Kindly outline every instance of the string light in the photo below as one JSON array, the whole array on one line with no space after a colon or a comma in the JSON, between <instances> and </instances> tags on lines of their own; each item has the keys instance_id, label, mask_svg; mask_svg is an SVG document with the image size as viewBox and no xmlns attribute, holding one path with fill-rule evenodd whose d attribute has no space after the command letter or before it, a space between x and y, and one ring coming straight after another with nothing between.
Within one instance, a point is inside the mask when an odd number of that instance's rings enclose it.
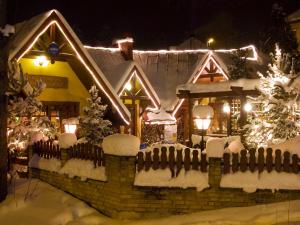
<instances>
[{"instance_id":1,"label":"string light","mask_svg":"<svg viewBox=\"0 0 300 225\"><path fill-rule=\"evenodd\" d=\"M196 75L193 79L192 82L190 81L187 82L190 83L196 83L198 79L202 74L202 73L207 66L212 61L220 71L220 72L226 79L227 80L229 79L225 72L224 71L219 65L215 59L214 59L212 55L214 54L210 50L209 55L206 60L201 69ZM177 112L183 103L184 101L184 99L181 99L177 105L175 105L175 108L172 114L172 116L175 116Z\"/></svg>"},{"instance_id":2,"label":"string light","mask_svg":"<svg viewBox=\"0 0 300 225\"><path fill-rule=\"evenodd\" d=\"M97 50L101 50L115 52L119 52L121 51L120 48L114 48L100 47L101 46L96 47L92 46L84 45L84 48L89 49Z\"/></svg>"},{"instance_id":3,"label":"string light","mask_svg":"<svg viewBox=\"0 0 300 225\"><path fill-rule=\"evenodd\" d=\"M149 97L151 102L152 102L155 107L155 109L158 109L159 107L156 103L156 102L152 97L144 84L142 80L137 73L135 69L130 76L128 80L123 87L119 92L118 96L120 97L125 89L127 89L128 90L126 86L128 85L126 84L130 84L130 82L134 75L138 79L145 91L147 96ZM159 103L159 100L156 101Z\"/></svg>"},{"instance_id":4,"label":"string light","mask_svg":"<svg viewBox=\"0 0 300 225\"><path fill-rule=\"evenodd\" d=\"M169 50L165 49L155 50L133 50L133 53L142 54L180 54L189 53L193 54L200 53L218 52L223 53L227 53L234 52L238 50L244 50L251 49L253 55L252 57L248 57L246 58L247 60L256 61L258 60L258 54L254 45L250 45L248 46L242 47L238 49L237 48L229 49L219 49L215 50L207 49L198 49L190 50L192 49L180 50ZM105 50L109 51L114 52L120 51L120 48L110 48L106 47L98 46L93 47L93 46L84 45L85 48L99 50ZM126 39L123 39L118 43L129 42L131 41L126 41Z\"/></svg>"},{"instance_id":5,"label":"string light","mask_svg":"<svg viewBox=\"0 0 300 225\"><path fill-rule=\"evenodd\" d=\"M128 126L130 123L124 116L123 114L115 102L106 91L99 81L96 76L93 72L85 62L73 44L69 39L59 24L56 20L52 20L34 39L27 49L18 57L17 61L18 61L30 50L40 37L42 35L46 32L51 25L55 24L59 29L70 45L75 52L77 57L82 63L92 76L94 80L98 86L105 94L110 100L115 109L116 109L123 120ZM51 13L53 12L52 10Z\"/></svg>"}]
</instances>

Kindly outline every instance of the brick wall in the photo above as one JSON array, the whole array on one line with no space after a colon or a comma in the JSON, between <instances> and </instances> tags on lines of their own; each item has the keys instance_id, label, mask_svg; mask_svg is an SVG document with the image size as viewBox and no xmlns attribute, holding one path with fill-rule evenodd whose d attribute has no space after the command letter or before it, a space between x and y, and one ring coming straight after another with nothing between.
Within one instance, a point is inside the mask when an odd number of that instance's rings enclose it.
<instances>
[{"instance_id":1,"label":"brick wall","mask_svg":"<svg viewBox=\"0 0 300 225\"><path fill-rule=\"evenodd\" d=\"M201 192L197 192L195 188L181 189L177 188L139 187L133 185L136 168L135 157L105 155L106 163L106 171L108 180L104 182L92 180L82 181L77 178L69 178L65 175L55 173L37 169L31 169L31 173L33 177L38 178L83 200L106 215L116 218L141 218L154 217L166 215L188 213L203 210L208 210L229 207L246 206L290 200L300 199L300 191L294 191L282 190L272 193L272 190L259 190L254 193L245 193L242 189L220 188L219 185L221 177L221 159L217 158L209 158L209 180L210 188L206 189Z\"/></svg>"}]
</instances>

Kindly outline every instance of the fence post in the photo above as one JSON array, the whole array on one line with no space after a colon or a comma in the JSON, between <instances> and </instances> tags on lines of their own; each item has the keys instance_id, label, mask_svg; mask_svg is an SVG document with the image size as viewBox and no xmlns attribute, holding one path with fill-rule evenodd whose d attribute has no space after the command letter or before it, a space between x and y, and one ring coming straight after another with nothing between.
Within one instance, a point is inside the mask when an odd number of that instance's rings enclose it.
<instances>
[{"instance_id":1,"label":"fence post","mask_svg":"<svg viewBox=\"0 0 300 225\"><path fill-rule=\"evenodd\" d=\"M140 142L138 138L134 136L125 134L115 134L104 138L102 145L105 156L105 168L107 179L106 190L108 194L113 196L113 200L108 200L106 204L107 207L113 209L114 217L123 218L136 216L136 213L131 211L127 204L131 205L130 204L130 197L129 197L132 192L135 177L136 169L136 156L139 150Z\"/></svg>"},{"instance_id":2,"label":"fence post","mask_svg":"<svg viewBox=\"0 0 300 225\"><path fill-rule=\"evenodd\" d=\"M33 145L31 144L29 145L28 146L28 164L32 158L34 153L33 150ZM31 167L28 166L28 177L31 178L32 178L32 171Z\"/></svg>"},{"instance_id":3,"label":"fence post","mask_svg":"<svg viewBox=\"0 0 300 225\"><path fill-rule=\"evenodd\" d=\"M210 157L209 160L209 184L211 188L216 188L216 189L220 187L221 175L221 158Z\"/></svg>"},{"instance_id":4,"label":"fence post","mask_svg":"<svg viewBox=\"0 0 300 225\"><path fill-rule=\"evenodd\" d=\"M207 141L206 148L207 158L208 156L209 162L209 175L208 173L209 179L209 183L210 187L214 189L218 189L220 187L221 175L222 177L221 170L221 162L223 157L224 151L224 140L219 138L211 138L211 139Z\"/></svg>"},{"instance_id":5,"label":"fence post","mask_svg":"<svg viewBox=\"0 0 300 225\"><path fill-rule=\"evenodd\" d=\"M68 160L69 158L68 150L71 148L61 148L60 150L61 166L63 167Z\"/></svg>"}]
</instances>

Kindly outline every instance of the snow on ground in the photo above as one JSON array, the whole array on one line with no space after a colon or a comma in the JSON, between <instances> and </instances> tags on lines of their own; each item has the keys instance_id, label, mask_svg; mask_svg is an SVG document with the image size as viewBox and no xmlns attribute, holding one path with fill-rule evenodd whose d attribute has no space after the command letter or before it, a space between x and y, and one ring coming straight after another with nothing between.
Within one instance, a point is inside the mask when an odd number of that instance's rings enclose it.
<instances>
[{"instance_id":1,"label":"snow on ground","mask_svg":"<svg viewBox=\"0 0 300 225\"><path fill-rule=\"evenodd\" d=\"M144 186L167 187L178 187L182 188L195 187L197 188L197 191L201 191L206 188L209 187L208 180L208 173L202 173L198 171L192 170L185 172L183 169L176 178L172 178L171 175L171 170L167 169L159 169L155 170L151 169L149 171L145 171L143 170L136 174L135 178L134 185L139 186Z\"/></svg>"},{"instance_id":2,"label":"snow on ground","mask_svg":"<svg viewBox=\"0 0 300 225\"><path fill-rule=\"evenodd\" d=\"M289 173L283 172L279 173L275 171L270 172L264 171L262 173L246 171L247 172L239 172L228 174L222 176L220 186L222 187L239 188L243 188L244 191L250 193L254 192L258 189L266 189L277 190L281 189L296 190L300 190L300 178L299 174Z\"/></svg>"},{"instance_id":3,"label":"snow on ground","mask_svg":"<svg viewBox=\"0 0 300 225\"><path fill-rule=\"evenodd\" d=\"M37 180L16 180L15 197L11 190L6 200L0 204L0 220L2 225L96 225L187 225L276 225L288 225L295 225L300 224L300 200L273 204L239 208L231 208L200 212L191 214L166 217L155 219L133 220L131 221L127 220L123 221L111 219L101 214L81 201L47 184Z\"/></svg>"},{"instance_id":4,"label":"snow on ground","mask_svg":"<svg viewBox=\"0 0 300 225\"><path fill-rule=\"evenodd\" d=\"M72 178L76 176L80 177L82 181L84 181L88 178L96 180L104 181L108 180L105 174L105 167L96 167L95 169L93 161L87 160L75 159L71 159L66 162L66 163L58 172L61 174L68 174L69 177Z\"/></svg>"}]
</instances>

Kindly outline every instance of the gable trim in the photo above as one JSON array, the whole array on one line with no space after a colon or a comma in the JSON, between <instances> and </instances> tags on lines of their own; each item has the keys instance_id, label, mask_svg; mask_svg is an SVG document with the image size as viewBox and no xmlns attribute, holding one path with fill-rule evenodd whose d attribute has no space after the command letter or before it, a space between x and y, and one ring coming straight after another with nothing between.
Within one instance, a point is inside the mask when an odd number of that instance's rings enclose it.
<instances>
[{"instance_id":1,"label":"gable trim","mask_svg":"<svg viewBox=\"0 0 300 225\"><path fill-rule=\"evenodd\" d=\"M83 47L80 41L72 30L71 28L61 15L57 11L53 10L49 12L48 17L38 24L36 29L33 32L33 34L25 39L21 46L12 53L9 58L10 61L16 58L18 62L33 46L40 37L52 24L56 24L59 29L70 45L76 54L77 57L87 70L90 74L97 85L100 89L108 98L115 109L116 109L120 116L126 124L130 124L130 114L128 110L118 97L114 92L113 89L93 60L88 54L88 53Z\"/></svg>"},{"instance_id":2,"label":"gable trim","mask_svg":"<svg viewBox=\"0 0 300 225\"><path fill-rule=\"evenodd\" d=\"M196 68L196 70L187 83L196 83L198 79L202 74L202 73L211 60L215 65L221 72L223 75L227 80L229 79L228 75L225 71L219 64L213 55L213 53L211 50L204 60L201 61L204 63L200 63L201 65ZM174 118L176 114L179 109L183 103L185 99L181 99L179 100L175 100L177 101L174 108L172 115ZM199 69L200 67L200 71Z\"/></svg>"},{"instance_id":3,"label":"gable trim","mask_svg":"<svg viewBox=\"0 0 300 225\"><path fill-rule=\"evenodd\" d=\"M159 109L160 105L160 102L158 97L150 83L145 75L142 70L141 72L137 65L133 65L133 67L130 71L123 80L116 89L119 97L123 92L125 88L125 84L131 80L134 75L135 75L143 87L147 95L154 106L154 109Z\"/></svg>"}]
</instances>

